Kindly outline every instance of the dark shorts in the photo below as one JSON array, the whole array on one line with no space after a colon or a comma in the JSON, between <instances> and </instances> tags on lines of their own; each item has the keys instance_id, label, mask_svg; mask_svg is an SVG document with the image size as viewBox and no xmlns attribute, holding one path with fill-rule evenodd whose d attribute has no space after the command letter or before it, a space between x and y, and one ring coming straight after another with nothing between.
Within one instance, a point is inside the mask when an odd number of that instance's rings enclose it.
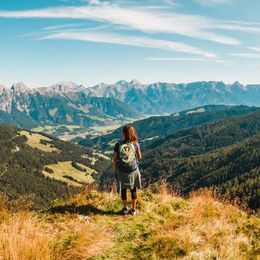
<instances>
[{"instance_id":1,"label":"dark shorts","mask_svg":"<svg viewBox=\"0 0 260 260\"><path fill-rule=\"evenodd\" d=\"M122 189L134 189L134 187L139 188L141 188L141 175L138 167L137 169L129 173L117 170L117 174L116 172L117 178L117 189L119 193Z\"/></svg>"}]
</instances>

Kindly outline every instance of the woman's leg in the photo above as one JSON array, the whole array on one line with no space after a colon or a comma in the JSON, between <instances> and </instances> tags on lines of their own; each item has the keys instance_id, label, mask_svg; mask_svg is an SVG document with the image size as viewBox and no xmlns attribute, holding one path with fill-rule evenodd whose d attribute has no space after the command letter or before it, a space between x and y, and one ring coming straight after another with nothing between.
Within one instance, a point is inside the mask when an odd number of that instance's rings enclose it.
<instances>
[{"instance_id":1,"label":"woman's leg","mask_svg":"<svg viewBox=\"0 0 260 260\"><path fill-rule=\"evenodd\" d=\"M127 208L127 189L121 189L121 196L124 208Z\"/></svg>"},{"instance_id":2,"label":"woman's leg","mask_svg":"<svg viewBox=\"0 0 260 260\"><path fill-rule=\"evenodd\" d=\"M135 210L136 209L137 199L137 189L135 186L132 190L131 188L131 192L132 204L132 209Z\"/></svg>"}]
</instances>

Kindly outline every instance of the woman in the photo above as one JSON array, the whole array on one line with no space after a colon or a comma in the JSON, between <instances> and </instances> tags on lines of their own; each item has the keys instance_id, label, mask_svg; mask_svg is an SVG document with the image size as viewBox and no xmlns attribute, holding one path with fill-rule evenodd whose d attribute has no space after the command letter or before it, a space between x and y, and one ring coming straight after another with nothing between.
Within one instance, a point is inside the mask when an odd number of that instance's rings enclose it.
<instances>
[{"instance_id":1,"label":"woman","mask_svg":"<svg viewBox=\"0 0 260 260\"><path fill-rule=\"evenodd\" d=\"M123 213L126 214L131 213L132 215L136 215L137 193L137 188L141 188L141 177L140 172L138 166L138 161L141 160L141 154L140 147L138 143L138 138L134 127L130 125L125 125L122 130L122 140L116 143L114 148L113 163L113 168L116 179L118 183L118 191L121 192L121 196L123 204ZM128 210L127 205L127 189L130 189L131 193L132 201L132 207L130 211Z\"/></svg>"}]
</instances>

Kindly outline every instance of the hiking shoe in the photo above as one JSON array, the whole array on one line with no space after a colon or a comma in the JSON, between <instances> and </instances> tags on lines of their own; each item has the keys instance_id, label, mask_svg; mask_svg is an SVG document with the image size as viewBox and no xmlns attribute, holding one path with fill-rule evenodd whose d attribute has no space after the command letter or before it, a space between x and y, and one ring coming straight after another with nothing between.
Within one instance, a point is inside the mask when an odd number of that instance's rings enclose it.
<instances>
[{"instance_id":1,"label":"hiking shoe","mask_svg":"<svg viewBox=\"0 0 260 260\"><path fill-rule=\"evenodd\" d=\"M129 212L128 208L123 208L122 213L123 211L124 216L125 215L129 214Z\"/></svg>"},{"instance_id":2,"label":"hiking shoe","mask_svg":"<svg viewBox=\"0 0 260 260\"><path fill-rule=\"evenodd\" d=\"M138 212L134 209L131 209L130 214L132 215L136 215L137 213Z\"/></svg>"}]
</instances>

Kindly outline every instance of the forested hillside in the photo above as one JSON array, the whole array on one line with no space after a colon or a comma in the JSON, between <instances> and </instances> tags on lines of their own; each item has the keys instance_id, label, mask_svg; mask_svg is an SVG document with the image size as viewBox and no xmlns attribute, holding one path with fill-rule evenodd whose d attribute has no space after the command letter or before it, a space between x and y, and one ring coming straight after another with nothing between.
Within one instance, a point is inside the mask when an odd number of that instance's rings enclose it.
<instances>
[{"instance_id":1,"label":"forested hillside","mask_svg":"<svg viewBox=\"0 0 260 260\"><path fill-rule=\"evenodd\" d=\"M140 165L141 170L145 183L155 183L161 179L165 179L171 184L175 191L185 195L194 190L206 187L212 187L216 188L218 192L227 196L233 199L237 197L248 203L251 208L259 209L260 193L259 194L260 173L260 112L256 112L245 115L234 117L212 123L204 124L200 126L182 129L165 136L144 142L141 146L143 153L143 159ZM102 182L105 183L110 179L111 172L107 171L102 177Z\"/></svg>"},{"instance_id":2,"label":"forested hillside","mask_svg":"<svg viewBox=\"0 0 260 260\"><path fill-rule=\"evenodd\" d=\"M175 189L184 194L196 189L204 187L216 187L218 191L233 198L238 197L249 202L249 206L253 208L259 208L260 195L259 191L260 171L260 112L217 122L197 127L181 130L158 140L147 143L144 147L144 160L142 166L144 176L148 179L155 181L161 178L166 178L173 185Z\"/></svg>"},{"instance_id":3,"label":"forested hillside","mask_svg":"<svg viewBox=\"0 0 260 260\"><path fill-rule=\"evenodd\" d=\"M0 125L0 191L5 194L11 199L15 199L22 195L33 195L39 207L46 205L51 201L58 198L66 198L69 192L76 191L82 184L91 182L98 181L100 175L106 168L109 164L108 158L105 157L88 149L35 133L30 132L8 126Z\"/></svg>"},{"instance_id":4,"label":"forested hillside","mask_svg":"<svg viewBox=\"0 0 260 260\"><path fill-rule=\"evenodd\" d=\"M243 115L257 111L260 111L260 108L255 107L239 106L211 105L208 106L200 107L190 110L184 111L167 116L155 116L134 122L133 124L136 129L138 133L139 138L141 142L149 141L151 139L156 139L160 137L163 137L181 129L183 129L223 119L235 116ZM92 138L87 137L79 142L82 146L91 147L104 151L112 149L112 145L116 142L115 141L121 138L121 127L109 134Z\"/></svg>"}]
</instances>

